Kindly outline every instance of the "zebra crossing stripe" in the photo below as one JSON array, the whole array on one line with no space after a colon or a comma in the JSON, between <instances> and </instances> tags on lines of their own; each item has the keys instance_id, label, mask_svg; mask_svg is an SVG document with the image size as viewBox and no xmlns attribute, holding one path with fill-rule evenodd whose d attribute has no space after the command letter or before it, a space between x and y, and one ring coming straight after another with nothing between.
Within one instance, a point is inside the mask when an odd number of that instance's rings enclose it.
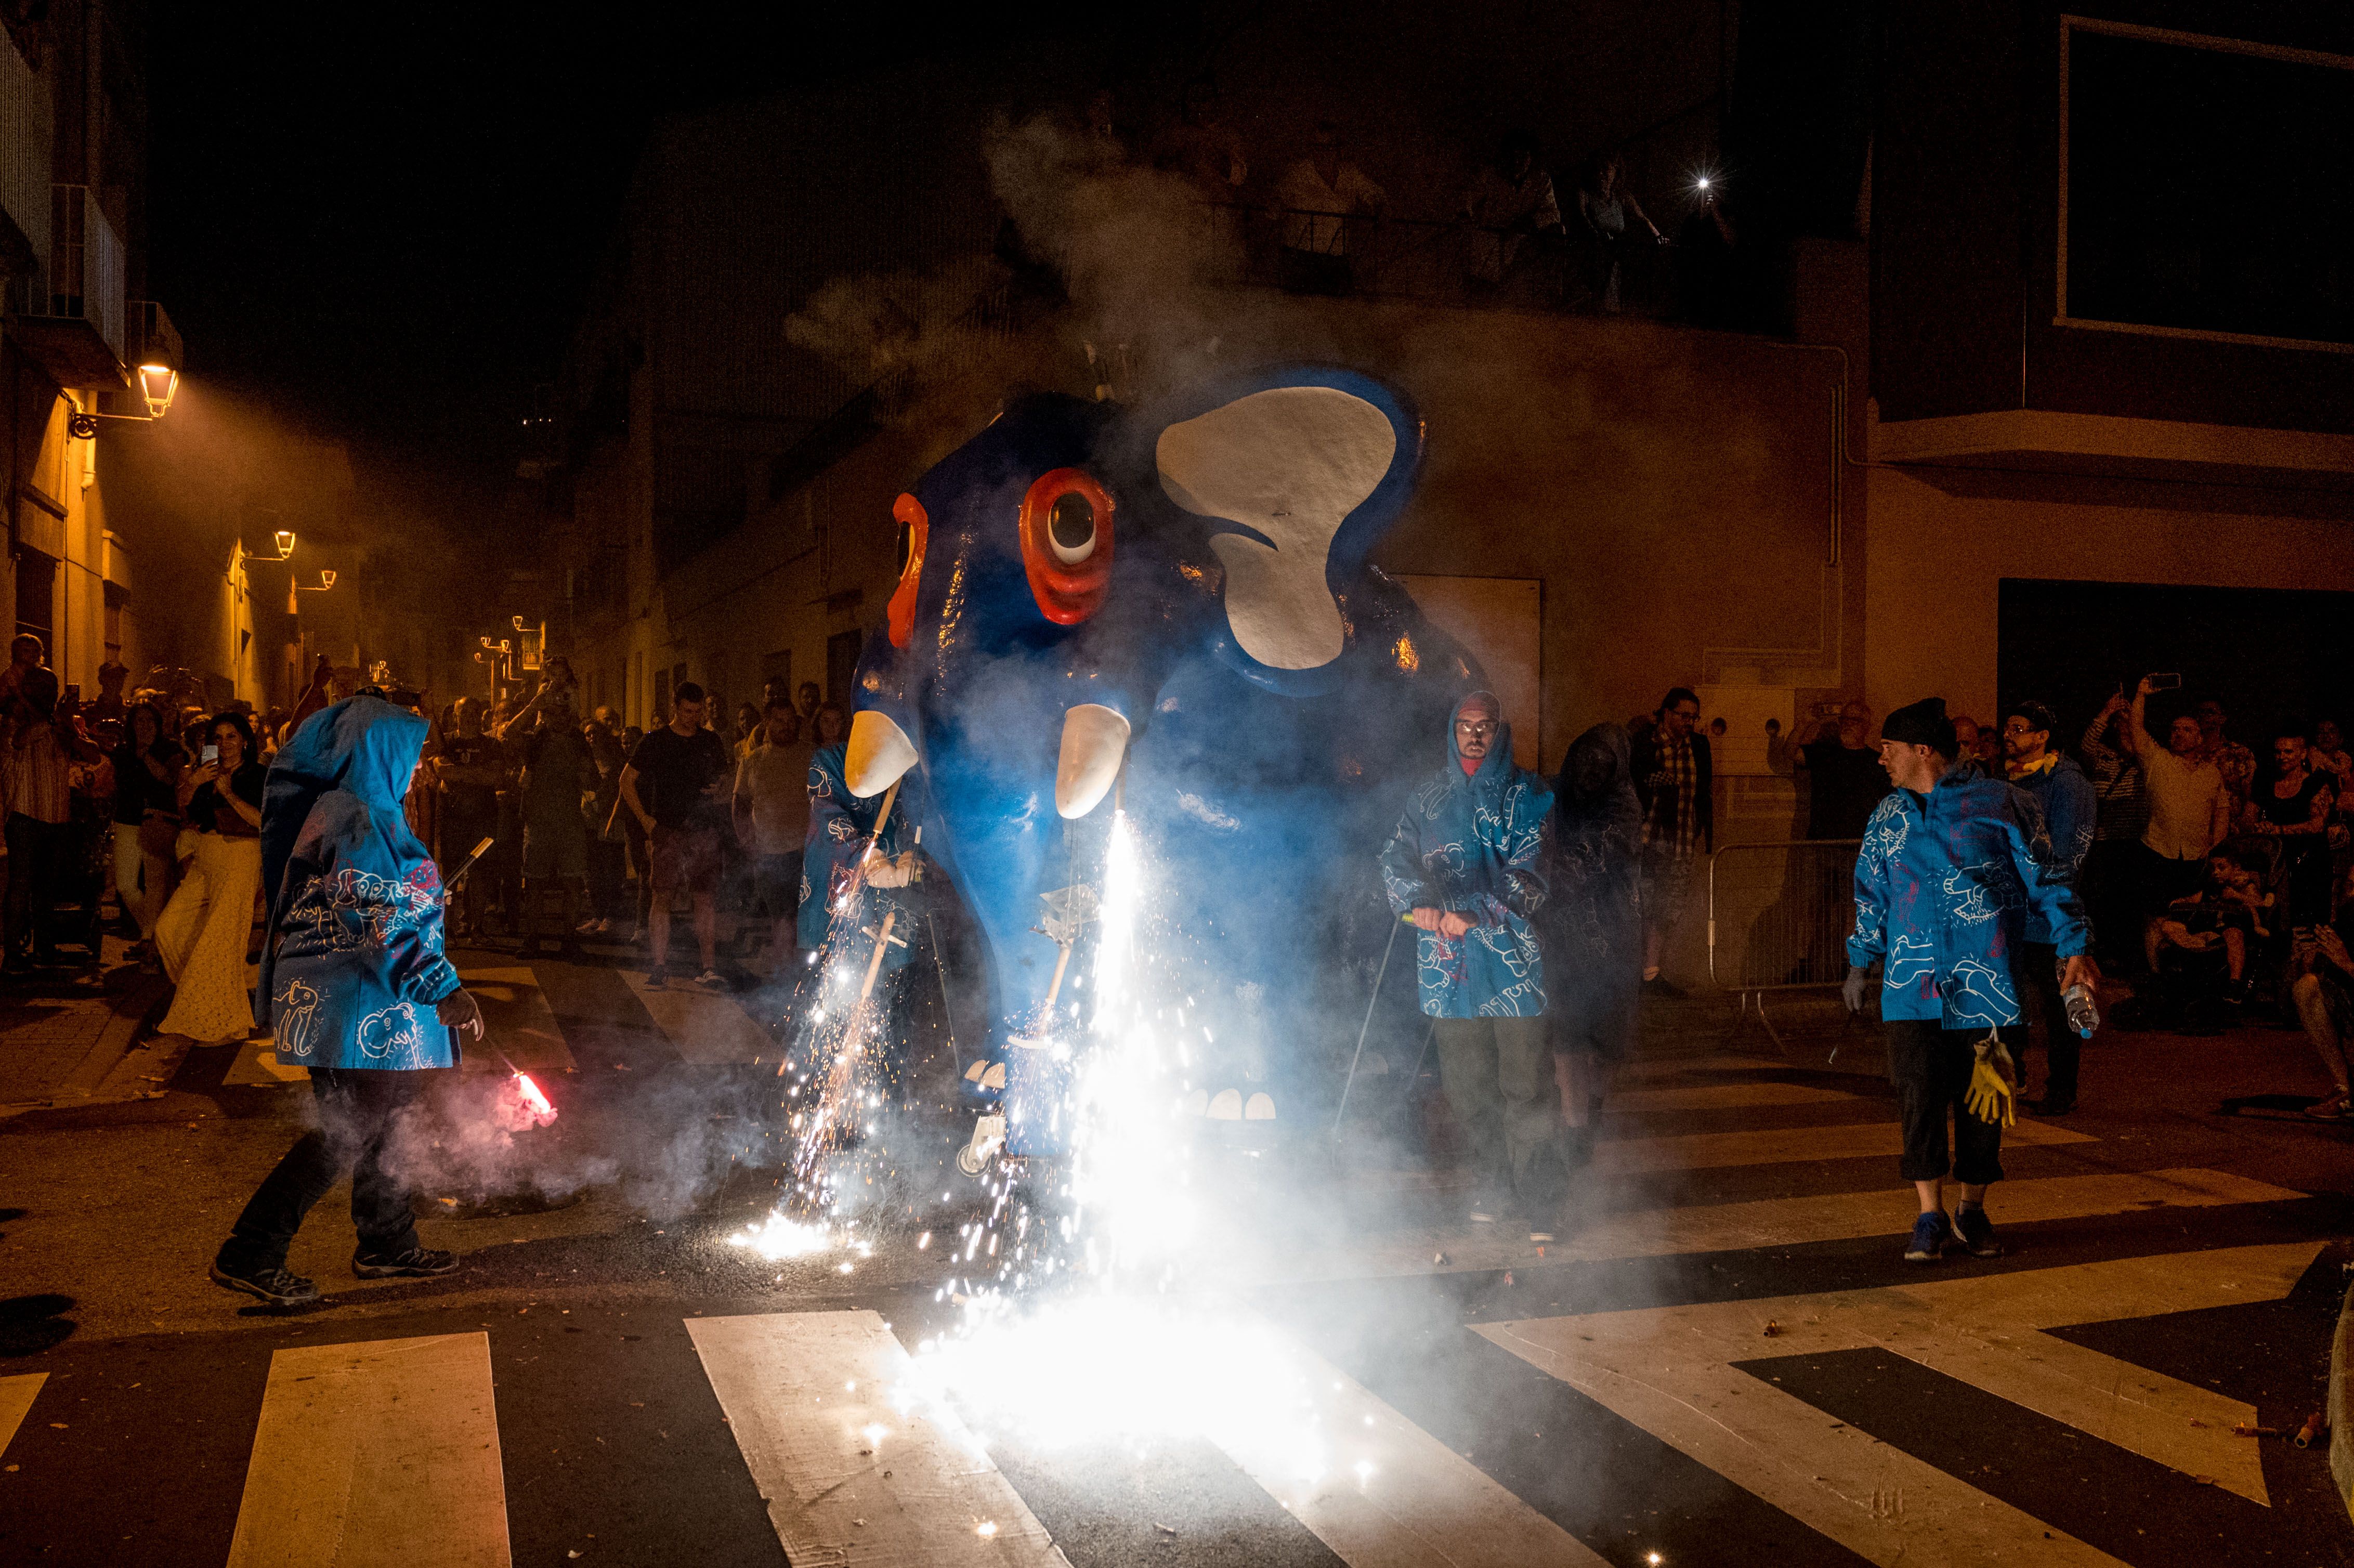
<instances>
[{"instance_id":1,"label":"zebra crossing stripe","mask_svg":"<svg viewBox=\"0 0 2354 1568\"><path fill-rule=\"evenodd\" d=\"M48 1374L45 1372L0 1377L0 1452L5 1452L32 1405Z\"/></svg>"},{"instance_id":2,"label":"zebra crossing stripe","mask_svg":"<svg viewBox=\"0 0 2354 1568\"><path fill-rule=\"evenodd\" d=\"M502 1466L487 1335L480 1331L281 1350L273 1354L228 1560L231 1568L506 1568L511 1563Z\"/></svg>"},{"instance_id":3,"label":"zebra crossing stripe","mask_svg":"<svg viewBox=\"0 0 2354 1568\"><path fill-rule=\"evenodd\" d=\"M574 1060L559 1023L546 1000L535 969L526 965L473 967L461 971L461 980L483 1006L489 1031L494 1035L499 1051L516 1069L557 1077L573 1070ZM504 1071L500 1054L480 1052L468 1054L466 1065L474 1070Z\"/></svg>"},{"instance_id":4,"label":"zebra crossing stripe","mask_svg":"<svg viewBox=\"0 0 2354 1568\"><path fill-rule=\"evenodd\" d=\"M1677 1111L1759 1107L1852 1101L1860 1097L1843 1091L1800 1084L1770 1081L1639 1087L1610 1094L1606 1103L1606 1115Z\"/></svg>"},{"instance_id":5,"label":"zebra crossing stripe","mask_svg":"<svg viewBox=\"0 0 2354 1568\"><path fill-rule=\"evenodd\" d=\"M623 980L685 1063L696 1065L725 1065L751 1062L773 1045L767 1035L729 995L702 991L685 980L673 981L658 991L646 989L642 972L624 970Z\"/></svg>"},{"instance_id":6,"label":"zebra crossing stripe","mask_svg":"<svg viewBox=\"0 0 2354 1568\"><path fill-rule=\"evenodd\" d=\"M2232 1436L2233 1423L2255 1419L2252 1406L2054 1339L2044 1329L2283 1298L2324 1244L2303 1242L2143 1257L1880 1288L1475 1325L1474 1330L1871 1562L1923 1568L2003 1560L2068 1565L2115 1564L2115 1559L1737 1368L1735 1361L1873 1348L1906 1358L2153 1460L2199 1475L2260 1503L2267 1501L2257 1445ZM1772 1340L1760 1335L1769 1319L1782 1327Z\"/></svg>"},{"instance_id":7,"label":"zebra crossing stripe","mask_svg":"<svg viewBox=\"0 0 2354 1568\"><path fill-rule=\"evenodd\" d=\"M927 1568L1069 1568L1064 1554L953 1411L917 1395L912 1362L886 1324L871 1309L686 1319L684 1323L791 1564L922 1563Z\"/></svg>"},{"instance_id":8,"label":"zebra crossing stripe","mask_svg":"<svg viewBox=\"0 0 2354 1568\"><path fill-rule=\"evenodd\" d=\"M1299 1457L1266 1429L1226 1434L1219 1439L1224 1452L1351 1568L1463 1568L1469 1563L1514 1568L1605 1568L1606 1560L1327 1361L1292 1342L1300 1372L1316 1402L1319 1425L1345 1442L1315 1479L1301 1476Z\"/></svg>"},{"instance_id":9,"label":"zebra crossing stripe","mask_svg":"<svg viewBox=\"0 0 2354 1568\"><path fill-rule=\"evenodd\" d=\"M1893 1159L1901 1150L1901 1128L1895 1121L1784 1128L1759 1128L1633 1139L1605 1139L1596 1146L1594 1169L1607 1174L1643 1174L1713 1168L1866 1158ZM2040 1121L2022 1120L2002 1133L2006 1148L2093 1141L2090 1135Z\"/></svg>"}]
</instances>

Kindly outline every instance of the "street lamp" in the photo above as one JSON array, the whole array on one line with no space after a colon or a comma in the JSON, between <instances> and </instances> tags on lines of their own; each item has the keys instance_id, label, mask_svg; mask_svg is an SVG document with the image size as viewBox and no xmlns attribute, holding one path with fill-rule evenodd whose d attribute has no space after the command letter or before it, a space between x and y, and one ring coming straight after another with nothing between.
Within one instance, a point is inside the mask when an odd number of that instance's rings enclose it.
<instances>
[{"instance_id":1,"label":"street lamp","mask_svg":"<svg viewBox=\"0 0 2354 1568\"><path fill-rule=\"evenodd\" d=\"M170 366L159 363L146 363L137 368L143 399L149 410L149 418L160 419L166 414L176 391L178 372Z\"/></svg>"},{"instance_id":2,"label":"street lamp","mask_svg":"<svg viewBox=\"0 0 2354 1568\"><path fill-rule=\"evenodd\" d=\"M279 553L277 558L282 560L290 557L295 546L296 535L292 531L281 530L274 533L273 539Z\"/></svg>"},{"instance_id":3,"label":"street lamp","mask_svg":"<svg viewBox=\"0 0 2354 1568\"><path fill-rule=\"evenodd\" d=\"M296 577L290 574L290 588L287 614L291 616L299 616L299 593L306 591L316 592L326 591L334 587L336 575L333 570L321 570L322 584L315 588L301 585Z\"/></svg>"}]
</instances>

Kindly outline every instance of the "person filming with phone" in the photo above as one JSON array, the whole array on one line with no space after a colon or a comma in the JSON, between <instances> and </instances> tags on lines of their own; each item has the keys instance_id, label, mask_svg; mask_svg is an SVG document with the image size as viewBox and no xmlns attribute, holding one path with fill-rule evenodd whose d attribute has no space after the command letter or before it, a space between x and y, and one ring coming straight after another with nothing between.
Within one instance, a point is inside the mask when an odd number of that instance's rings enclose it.
<instances>
[{"instance_id":1,"label":"person filming with phone","mask_svg":"<svg viewBox=\"0 0 2354 1568\"><path fill-rule=\"evenodd\" d=\"M254 1024L246 982L247 941L261 866L259 842L266 768L260 760L249 723L242 713L224 710L207 723L197 767L185 775L178 787L182 817L198 836L192 868L157 919L154 941L167 974L178 989L160 1030L208 1044L245 1038Z\"/></svg>"},{"instance_id":2,"label":"person filming with phone","mask_svg":"<svg viewBox=\"0 0 2354 1568\"><path fill-rule=\"evenodd\" d=\"M2147 726L2147 704L2152 693L2180 688L2180 674L2151 674L2139 681L2123 730L2123 743L2142 765L2148 816L2142 840L2142 886L2138 913L2144 917L2198 890L2209 852L2231 832L2232 801L2220 768L2203 758L2205 740L2198 718L2189 712L2177 713L2168 723L2166 742L2161 746Z\"/></svg>"}]
</instances>

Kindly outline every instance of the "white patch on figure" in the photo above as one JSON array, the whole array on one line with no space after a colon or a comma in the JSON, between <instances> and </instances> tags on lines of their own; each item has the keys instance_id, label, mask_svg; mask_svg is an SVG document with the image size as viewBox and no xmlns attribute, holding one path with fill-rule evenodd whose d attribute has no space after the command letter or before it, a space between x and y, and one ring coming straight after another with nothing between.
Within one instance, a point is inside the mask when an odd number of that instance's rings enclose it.
<instances>
[{"instance_id":1,"label":"white patch on figure","mask_svg":"<svg viewBox=\"0 0 2354 1568\"><path fill-rule=\"evenodd\" d=\"M1204 800L1200 795L1191 792L1182 792L1176 797L1180 809L1205 825L1222 832L1235 832L1242 826L1238 820L1222 811Z\"/></svg>"},{"instance_id":2,"label":"white patch on figure","mask_svg":"<svg viewBox=\"0 0 2354 1568\"><path fill-rule=\"evenodd\" d=\"M1374 405L1334 387L1301 387L1260 391L1163 430L1155 456L1163 489L1179 506L1196 515L1230 521L1258 531L1272 544L1235 534L1216 534L1210 542L1225 567L1224 605L1235 639L1251 657L1274 669L1318 668L1338 657L1345 646L1342 619L1325 577L1331 544L1346 517L1377 488L1395 456L1396 436L1388 418Z\"/></svg>"}]
</instances>

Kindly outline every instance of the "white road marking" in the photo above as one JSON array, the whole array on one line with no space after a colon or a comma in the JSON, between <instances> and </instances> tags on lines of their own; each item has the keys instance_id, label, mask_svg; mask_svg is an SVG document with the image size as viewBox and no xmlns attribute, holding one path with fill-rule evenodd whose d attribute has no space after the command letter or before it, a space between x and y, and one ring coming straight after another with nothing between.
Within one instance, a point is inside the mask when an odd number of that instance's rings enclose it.
<instances>
[{"instance_id":1,"label":"white road marking","mask_svg":"<svg viewBox=\"0 0 2354 1568\"><path fill-rule=\"evenodd\" d=\"M473 1332L281 1350L273 1354L230 1553L228 1568L508 1568L511 1558L487 1334Z\"/></svg>"},{"instance_id":2,"label":"white road marking","mask_svg":"<svg viewBox=\"0 0 2354 1568\"><path fill-rule=\"evenodd\" d=\"M1322 1473L1311 1479L1301 1475L1299 1456L1283 1450L1278 1434L1233 1434L1221 1441L1227 1455L1351 1568L1468 1568L1479 1563L1503 1568L1604 1568L1605 1559L1343 1373L1293 1341L1304 1381L1315 1396L1320 1423L1334 1441Z\"/></svg>"},{"instance_id":3,"label":"white road marking","mask_svg":"<svg viewBox=\"0 0 2354 1568\"><path fill-rule=\"evenodd\" d=\"M952 1410L916 1396L914 1368L903 1347L875 1312L856 1310L686 1319L686 1327L792 1564L1033 1565L1069 1568L1063 1553Z\"/></svg>"},{"instance_id":4,"label":"white road marking","mask_svg":"<svg viewBox=\"0 0 2354 1568\"><path fill-rule=\"evenodd\" d=\"M684 979L673 978L663 991L647 991L642 971L624 970L625 981L684 1061L699 1065L746 1063L776 1047L766 1033L727 993L705 991Z\"/></svg>"},{"instance_id":5,"label":"white road marking","mask_svg":"<svg viewBox=\"0 0 2354 1568\"><path fill-rule=\"evenodd\" d=\"M48 1374L45 1372L0 1377L0 1452L5 1452L30 1409Z\"/></svg>"},{"instance_id":6,"label":"white road marking","mask_svg":"<svg viewBox=\"0 0 2354 1568\"><path fill-rule=\"evenodd\" d=\"M1606 1174L1632 1174L1725 1167L1870 1158L1894 1160L1901 1149L1900 1125L1893 1121L1785 1128L1767 1128L1602 1140L1596 1145L1594 1169ZM2003 1144L2011 1148L2092 1141L2092 1136L2040 1121L2022 1120L2003 1132Z\"/></svg>"},{"instance_id":7,"label":"white road marking","mask_svg":"<svg viewBox=\"0 0 2354 1568\"><path fill-rule=\"evenodd\" d=\"M516 1069L535 1074L561 1075L573 1070L574 1060L533 968L524 965L461 969L461 980L482 1003L487 1022L484 1045L466 1052L463 1065L469 1072L506 1072L498 1054L503 1051Z\"/></svg>"},{"instance_id":8,"label":"white road marking","mask_svg":"<svg viewBox=\"0 0 2354 1568\"><path fill-rule=\"evenodd\" d=\"M1913 1224L1917 1206L1912 1192L1893 1184L1866 1191L1711 1205L1609 1213L1539 1253L1522 1227L1460 1224L1392 1232L1331 1250L1276 1249L1238 1256L1234 1277L1253 1282L1386 1277L1485 1271L1553 1264L1752 1249L1904 1234ZM2007 1181L1992 1188L1991 1212L1999 1224L2108 1215L2161 1207L2200 1207L2290 1201L2306 1194L2210 1170L2170 1169L2153 1171Z\"/></svg>"},{"instance_id":9,"label":"white road marking","mask_svg":"<svg viewBox=\"0 0 2354 1568\"><path fill-rule=\"evenodd\" d=\"M1851 1101L1861 1097L1843 1091L1784 1082L1769 1081L1641 1087L1611 1094L1606 1101L1606 1115L1639 1114L1648 1112L1755 1107Z\"/></svg>"},{"instance_id":10,"label":"white road marking","mask_svg":"<svg viewBox=\"0 0 2354 1568\"><path fill-rule=\"evenodd\" d=\"M1919 1285L1479 1325L1476 1330L1872 1562L1916 1567L2003 1561L2106 1565L2116 1560L1731 1365L1735 1361L1875 1347L1914 1361L2158 1461L2197 1474L2260 1502L2266 1501L2257 1446L2230 1435L2233 1423L2255 1419L2253 1407L2041 1333L2062 1325L2142 1317L2285 1297L2323 1245L2301 1241L1930 1281ZM1761 1330L1770 1319L1783 1330L1770 1340Z\"/></svg>"}]
</instances>

